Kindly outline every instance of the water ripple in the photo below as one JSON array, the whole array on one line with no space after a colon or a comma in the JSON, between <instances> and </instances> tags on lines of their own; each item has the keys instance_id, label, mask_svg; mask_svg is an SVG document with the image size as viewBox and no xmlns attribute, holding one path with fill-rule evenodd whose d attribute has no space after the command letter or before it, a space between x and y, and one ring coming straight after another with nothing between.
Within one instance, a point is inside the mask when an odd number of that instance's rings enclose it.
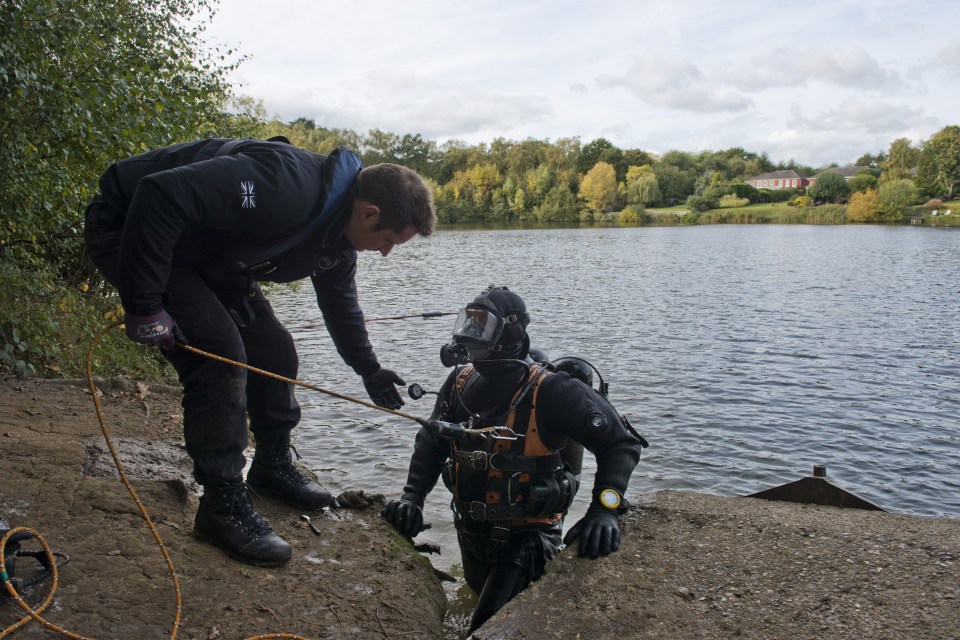
<instances>
[{"instance_id":1,"label":"water ripple","mask_svg":"<svg viewBox=\"0 0 960 640\"><path fill-rule=\"evenodd\" d=\"M357 285L367 317L456 310L489 284L508 285L523 296L530 310L532 343L552 356L578 355L594 362L610 384L612 400L651 441L631 483L632 496L670 487L739 496L807 476L814 464L826 464L833 481L892 511L922 515L960 517L960 446L960 325L957 321L960 233L903 227L820 227L758 225L681 228L444 231L396 249L389 257L361 254ZM397 496L403 486L416 424L298 388L305 415L297 436L298 450L332 490L355 487ZM291 327L301 356L301 379L365 399L362 383L337 355L323 327L310 286L276 289L270 296L279 315ZM428 389L436 389L447 375L437 357L452 328L451 317L372 323L369 334L383 364ZM426 514L435 524L428 537L454 547L446 492L441 488L431 494ZM409 401L405 409L425 417L433 406L427 400ZM593 475L592 459L587 459L585 477Z\"/></svg>"}]
</instances>

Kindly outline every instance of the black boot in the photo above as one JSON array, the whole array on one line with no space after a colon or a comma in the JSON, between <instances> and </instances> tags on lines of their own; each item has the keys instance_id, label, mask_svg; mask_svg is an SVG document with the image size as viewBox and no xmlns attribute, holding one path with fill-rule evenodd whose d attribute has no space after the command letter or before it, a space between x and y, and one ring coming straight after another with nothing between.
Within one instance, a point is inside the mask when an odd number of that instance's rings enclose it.
<instances>
[{"instance_id":1,"label":"black boot","mask_svg":"<svg viewBox=\"0 0 960 640\"><path fill-rule=\"evenodd\" d=\"M330 505L333 501L333 496L300 471L294 463L290 452L289 433L269 438L257 438L254 458L247 476L247 482L251 488L262 494L276 497L289 504L298 508L308 510L320 510Z\"/></svg>"},{"instance_id":2,"label":"black boot","mask_svg":"<svg viewBox=\"0 0 960 640\"><path fill-rule=\"evenodd\" d=\"M276 533L271 528L251 504L246 487L240 479L227 483L205 486L196 517L194 533L196 537L222 549L230 556L244 563L259 566L278 566L288 561L292 554L291 546Z\"/></svg>"}]
</instances>

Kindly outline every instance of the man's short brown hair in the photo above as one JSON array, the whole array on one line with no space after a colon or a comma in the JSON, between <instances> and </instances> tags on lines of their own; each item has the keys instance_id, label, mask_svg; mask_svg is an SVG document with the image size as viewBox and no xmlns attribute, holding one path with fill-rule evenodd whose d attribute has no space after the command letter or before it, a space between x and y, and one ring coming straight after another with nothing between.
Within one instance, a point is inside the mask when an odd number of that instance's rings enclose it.
<instances>
[{"instance_id":1,"label":"man's short brown hair","mask_svg":"<svg viewBox=\"0 0 960 640\"><path fill-rule=\"evenodd\" d=\"M430 188L419 174L412 170L397 164L384 163L367 167L361 170L357 179L357 188L356 199L363 200L377 206L381 212L381 219L378 228L386 227L395 232L401 232L412 224L420 236L430 236L434 230L437 218Z\"/></svg>"}]
</instances>

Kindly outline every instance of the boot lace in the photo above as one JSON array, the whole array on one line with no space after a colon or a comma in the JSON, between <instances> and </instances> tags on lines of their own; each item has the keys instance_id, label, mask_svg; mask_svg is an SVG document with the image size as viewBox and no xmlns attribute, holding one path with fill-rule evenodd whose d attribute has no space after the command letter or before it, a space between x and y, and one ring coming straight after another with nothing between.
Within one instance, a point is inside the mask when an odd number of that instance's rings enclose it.
<instances>
[{"instance_id":1,"label":"boot lace","mask_svg":"<svg viewBox=\"0 0 960 640\"><path fill-rule=\"evenodd\" d=\"M260 462L272 470L274 477L298 488L306 486L312 481L301 472L293 461L303 459L293 445L289 445L289 449L277 449L273 450L273 455ZM289 456L289 451L292 451L293 457Z\"/></svg>"},{"instance_id":2,"label":"boot lace","mask_svg":"<svg viewBox=\"0 0 960 640\"><path fill-rule=\"evenodd\" d=\"M259 537L273 531L251 503L247 489L244 484L232 485L224 491L225 507L227 507L227 522L237 527L248 534Z\"/></svg>"}]
</instances>

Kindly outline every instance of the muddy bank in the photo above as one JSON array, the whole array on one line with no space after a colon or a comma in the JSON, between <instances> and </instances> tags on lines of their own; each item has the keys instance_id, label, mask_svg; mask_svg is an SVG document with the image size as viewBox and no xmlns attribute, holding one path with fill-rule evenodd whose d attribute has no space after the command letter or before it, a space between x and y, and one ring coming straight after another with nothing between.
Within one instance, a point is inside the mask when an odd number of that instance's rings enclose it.
<instances>
[{"instance_id":1,"label":"muddy bank","mask_svg":"<svg viewBox=\"0 0 960 640\"><path fill-rule=\"evenodd\" d=\"M897 638L960 640L960 521L663 491L624 517L624 541L619 553L597 561L578 559L570 548L548 567L547 574L475 634L477 639L628 638L690 639L753 638L760 640ZM127 472L169 551L181 584L182 611L178 637L195 639L244 638L269 633L294 633L307 638L453 638L443 626L445 594L428 561L380 520L377 507L344 510L311 516L321 535L314 534L297 512L271 500L253 499L264 515L295 548L290 564L275 570L241 565L190 535L198 497L182 442L179 388L144 385L121 379L102 382L104 413ZM86 637L167 638L176 615L176 595L164 559L129 494L116 476L84 381L0 382L0 513L10 524L38 529L55 550L69 554L53 607L45 615L51 622ZM0 599L0 630L25 615L8 599ZM56 637L32 621L15 638ZM26 592L32 603L42 601L48 582Z\"/></svg>"},{"instance_id":2,"label":"muddy bank","mask_svg":"<svg viewBox=\"0 0 960 640\"><path fill-rule=\"evenodd\" d=\"M738 638L769 639L828 638L832 640L879 639L960 639L960 520L914 517L875 512L668 491L658 493L651 504L632 510L624 520L624 542L618 554L596 561L577 559L568 548L548 569L544 578L514 600L476 634L477 640L604 638L715 639Z\"/></svg>"},{"instance_id":3,"label":"muddy bank","mask_svg":"<svg viewBox=\"0 0 960 640\"><path fill-rule=\"evenodd\" d=\"M191 532L198 497L190 475L190 462L182 445L179 389L140 385L123 379L103 382L103 411L128 475L170 553L180 583L182 608L178 638L243 638L269 633L293 633L309 638L435 638L441 636L445 597L429 563L380 520L377 508L343 510L311 516L322 534L315 535L296 511L269 500L253 498L263 515L294 547L293 560L280 569L262 569L237 563L216 549L193 539ZM56 599L43 617L67 630L89 637L135 638L168 637L176 616L176 593L163 556L109 457L85 381L30 381L0 383L0 442L4 464L0 476L0 514L13 526L27 526L39 531L54 550L66 553L71 561L61 570ZM26 615L8 597L0 599L0 630ZM16 638L57 637L33 621L15 633ZM49 581L27 591L28 601L39 605ZM37 563L22 560L17 565L25 571Z\"/></svg>"}]
</instances>

